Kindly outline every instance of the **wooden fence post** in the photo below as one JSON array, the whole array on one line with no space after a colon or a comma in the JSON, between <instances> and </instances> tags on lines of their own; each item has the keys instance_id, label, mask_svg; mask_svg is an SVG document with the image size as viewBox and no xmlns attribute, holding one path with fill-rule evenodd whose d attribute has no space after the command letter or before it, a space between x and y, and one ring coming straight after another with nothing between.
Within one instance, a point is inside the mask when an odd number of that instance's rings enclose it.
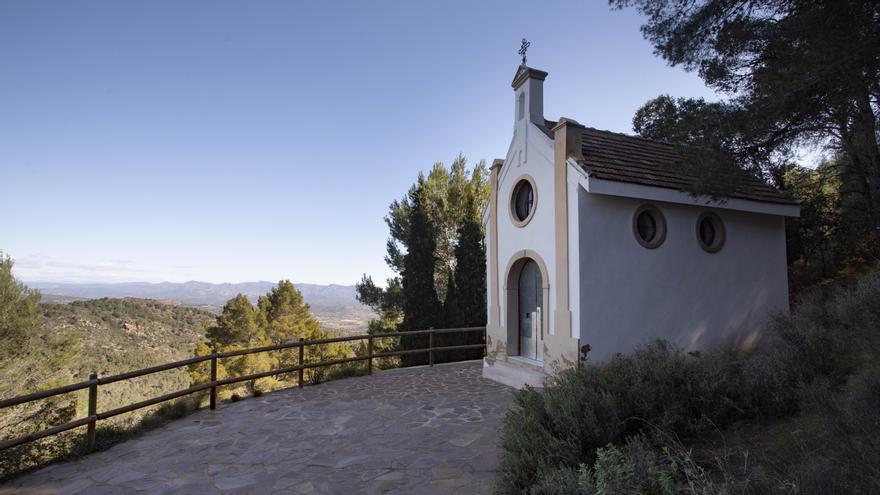
<instances>
[{"instance_id":1,"label":"wooden fence post","mask_svg":"<svg viewBox=\"0 0 880 495\"><path fill-rule=\"evenodd\" d=\"M97 413L97 397L98 385L96 381L97 379L97 372L92 371L89 376L89 380L95 382L89 385L88 404L88 416L93 419L88 423L87 430L86 447L89 452L93 450L95 446L96 434L96 419L93 418Z\"/></svg>"},{"instance_id":2,"label":"wooden fence post","mask_svg":"<svg viewBox=\"0 0 880 495\"><path fill-rule=\"evenodd\" d=\"M368 346L367 350L368 356L368 375L372 375L373 369L373 337L371 334L368 339Z\"/></svg>"},{"instance_id":3,"label":"wooden fence post","mask_svg":"<svg viewBox=\"0 0 880 495\"><path fill-rule=\"evenodd\" d=\"M210 394L210 409L213 410L216 408L217 390L217 353L216 349L212 349L211 359L210 366L210 379L211 383Z\"/></svg>"},{"instance_id":4,"label":"wooden fence post","mask_svg":"<svg viewBox=\"0 0 880 495\"><path fill-rule=\"evenodd\" d=\"M434 367L434 331L432 326L429 330L429 366Z\"/></svg>"},{"instance_id":5,"label":"wooden fence post","mask_svg":"<svg viewBox=\"0 0 880 495\"><path fill-rule=\"evenodd\" d=\"M299 365L300 367L298 375L299 381L298 385L301 389L304 384L304 367L303 369L304 363L304 338L300 338L299 353Z\"/></svg>"}]
</instances>

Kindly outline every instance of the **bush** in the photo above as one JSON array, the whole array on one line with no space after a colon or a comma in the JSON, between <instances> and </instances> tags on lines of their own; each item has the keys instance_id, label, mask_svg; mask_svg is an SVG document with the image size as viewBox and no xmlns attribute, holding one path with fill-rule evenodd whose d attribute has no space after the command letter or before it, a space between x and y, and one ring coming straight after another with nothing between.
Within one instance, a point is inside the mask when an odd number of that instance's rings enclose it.
<instances>
[{"instance_id":1,"label":"bush","mask_svg":"<svg viewBox=\"0 0 880 495\"><path fill-rule=\"evenodd\" d=\"M552 471L561 466L574 467L595 462L600 449L610 444L622 444L627 438L649 430L669 432L685 438L719 428L742 419L776 417L795 411L797 406L797 389L781 385L797 382L797 375L780 368L772 356L747 355L739 352L720 351L691 355L684 354L666 343L659 341L636 350L631 356L617 356L607 363L563 371L541 391L529 388L515 394L515 407L507 414L501 442L504 453L502 458L500 488L502 492L517 493L528 489L539 473Z\"/></svg>"},{"instance_id":2,"label":"bush","mask_svg":"<svg viewBox=\"0 0 880 495\"><path fill-rule=\"evenodd\" d=\"M880 367L874 365L853 376L839 394L830 395L814 389L808 399L811 404L823 413L818 428L823 449L815 449L798 459L789 468L789 477L806 491L815 493L826 492L829 485L840 491L851 493L880 493L880 401Z\"/></svg>"},{"instance_id":3,"label":"bush","mask_svg":"<svg viewBox=\"0 0 880 495\"><path fill-rule=\"evenodd\" d=\"M880 334L877 330L880 314L880 267L876 267L860 279L848 285L840 285L827 293L816 291L807 295L798 303L796 311L790 316L779 315L771 321L768 342L763 343L770 353L783 354L789 366L797 365L805 380L826 379L841 386L849 376L875 359L880 341Z\"/></svg>"},{"instance_id":4,"label":"bush","mask_svg":"<svg viewBox=\"0 0 880 495\"><path fill-rule=\"evenodd\" d=\"M700 484L706 484L705 472L691 461L689 454L675 456L666 451L659 453L645 436L639 435L628 439L623 447L611 445L596 450L596 460L591 469L582 463L578 468L562 467L542 475L530 491L531 495L572 495L637 494L671 495L684 492L687 487L694 488Z\"/></svg>"},{"instance_id":5,"label":"bush","mask_svg":"<svg viewBox=\"0 0 880 495\"><path fill-rule=\"evenodd\" d=\"M544 473L539 478L529 492L532 495L570 495L575 494L580 495L584 493L582 486L581 480L586 478L588 474L583 472L583 468L579 470L568 466L561 466Z\"/></svg>"},{"instance_id":6,"label":"bush","mask_svg":"<svg viewBox=\"0 0 880 495\"><path fill-rule=\"evenodd\" d=\"M864 487L880 488L880 424L876 412L880 406L880 372L870 364L877 360L880 341L877 326L880 314L880 269L875 269L855 284L805 298L792 316L776 316L768 326L768 334L756 351L713 350L708 352L684 354L662 340L638 349L631 355L614 357L610 362L561 371L542 391L527 388L515 394L515 406L506 415L500 444L503 450L498 485L500 493L609 493L619 491L637 493L666 493L674 480L664 466L670 465L685 475L690 492L721 493L737 487L735 491L776 492L786 486L826 486L829 469L856 493ZM822 429L835 432L821 454L766 469L764 474L735 469L728 459L748 454L747 450L713 459L714 470L722 473L723 482L712 482L678 442L691 440L744 420L785 418L820 405L827 422ZM643 434L662 432L667 440L654 446L665 453L665 461L647 454ZM640 477L653 469L660 473L650 484ZM826 473L822 476L804 476L809 471ZM593 466L586 477L580 467ZM828 468L816 470L817 459Z\"/></svg>"}]
</instances>

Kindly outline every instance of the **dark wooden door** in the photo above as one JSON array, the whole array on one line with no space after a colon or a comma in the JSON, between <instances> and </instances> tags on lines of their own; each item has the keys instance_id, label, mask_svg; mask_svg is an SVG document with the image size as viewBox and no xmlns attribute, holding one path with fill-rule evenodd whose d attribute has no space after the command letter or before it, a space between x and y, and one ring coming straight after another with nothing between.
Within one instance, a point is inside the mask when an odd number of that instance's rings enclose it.
<instances>
[{"instance_id":1,"label":"dark wooden door","mask_svg":"<svg viewBox=\"0 0 880 495\"><path fill-rule=\"evenodd\" d=\"M539 268L534 261L530 260L525 263L521 270L518 285L519 355L532 359L541 360L542 356L543 335L542 322L542 276Z\"/></svg>"}]
</instances>

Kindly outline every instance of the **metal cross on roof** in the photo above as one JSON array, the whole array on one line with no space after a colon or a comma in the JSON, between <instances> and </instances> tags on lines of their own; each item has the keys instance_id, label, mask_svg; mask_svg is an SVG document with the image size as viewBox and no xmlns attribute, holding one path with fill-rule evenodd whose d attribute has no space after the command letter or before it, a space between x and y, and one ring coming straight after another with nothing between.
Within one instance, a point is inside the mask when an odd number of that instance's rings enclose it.
<instances>
[{"instance_id":1,"label":"metal cross on roof","mask_svg":"<svg viewBox=\"0 0 880 495\"><path fill-rule=\"evenodd\" d=\"M529 42L524 38L523 37L521 46L518 52L522 57L522 65L525 66L526 64L526 53L531 43Z\"/></svg>"}]
</instances>

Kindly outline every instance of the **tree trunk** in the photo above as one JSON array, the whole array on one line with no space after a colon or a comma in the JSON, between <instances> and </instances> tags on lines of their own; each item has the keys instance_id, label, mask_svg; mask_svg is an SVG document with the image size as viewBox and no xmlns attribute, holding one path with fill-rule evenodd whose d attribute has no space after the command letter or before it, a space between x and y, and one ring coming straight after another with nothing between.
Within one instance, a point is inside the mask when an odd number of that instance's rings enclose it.
<instances>
[{"instance_id":1,"label":"tree trunk","mask_svg":"<svg viewBox=\"0 0 880 495\"><path fill-rule=\"evenodd\" d=\"M869 94L865 92L859 99L857 103L858 110L853 127L853 134L855 150L858 154L865 174L866 196L866 201L870 218L875 241L875 253L880 247L880 146L878 142L877 128L876 124L877 118L872 108Z\"/></svg>"},{"instance_id":2,"label":"tree trunk","mask_svg":"<svg viewBox=\"0 0 880 495\"><path fill-rule=\"evenodd\" d=\"M877 140L876 118L867 95L854 102L855 111L850 118L844 118L840 120L839 125L841 140L841 148L849 158L850 166L848 171L860 184L862 199L873 236L875 255L880 251L880 150Z\"/></svg>"}]
</instances>

